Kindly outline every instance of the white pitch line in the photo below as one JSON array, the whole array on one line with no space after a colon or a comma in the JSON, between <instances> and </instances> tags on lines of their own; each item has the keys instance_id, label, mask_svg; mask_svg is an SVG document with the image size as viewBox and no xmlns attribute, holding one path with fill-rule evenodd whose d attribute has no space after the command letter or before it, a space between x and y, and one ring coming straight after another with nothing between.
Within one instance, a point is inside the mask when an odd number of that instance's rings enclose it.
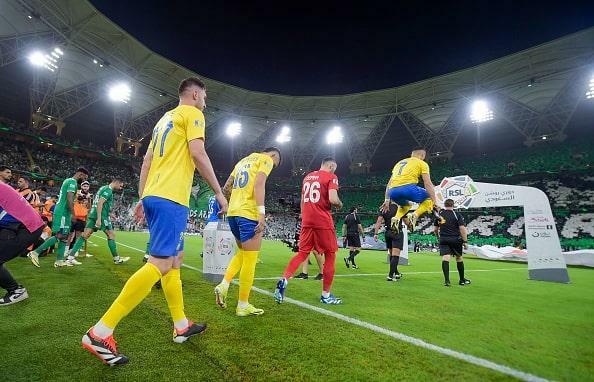
<instances>
[{"instance_id":1,"label":"white pitch line","mask_svg":"<svg viewBox=\"0 0 594 382\"><path fill-rule=\"evenodd\" d=\"M338 319L345 322L374 331L374 332L388 336L407 343L445 355L462 360L469 363L496 371L519 379L524 381L537 382L548 382L549 380L515 369L481 358L447 348L432 344L423 340L384 328L371 323L354 318L309 304L304 302L286 297L284 301L315 312L321 314ZM252 290L273 298L273 293L253 286ZM181 264L186 268L202 273L201 269L185 264ZM121 243L117 243L123 246L143 253L146 251ZM482 271L505 270L503 269L494 269L490 270L474 270L477 271ZM442 273L440 272L431 272L434 273Z\"/></svg>"},{"instance_id":2,"label":"white pitch line","mask_svg":"<svg viewBox=\"0 0 594 382\"><path fill-rule=\"evenodd\" d=\"M481 358L429 343L417 338L400 333L360 320L296 300L289 298L285 298L284 301L315 312L341 320L348 323L368 329L373 331L411 344L465 361L469 363L491 369L517 378L526 381L537 381L542 382L549 381L540 377L527 373ZM273 293L256 287L252 287L253 290L262 294L273 297Z\"/></svg>"},{"instance_id":3,"label":"white pitch line","mask_svg":"<svg viewBox=\"0 0 594 382\"><path fill-rule=\"evenodd\" d=\"M334 277L357 277L380 276L386 276L386 273L364 273L362 274L335 274ZM522 268L503 268L501 269L476 269L478 270L470 269L466 269L466 273L480 272L503 271L510 271L521 270L526 271ZM411 275L430 274L442 274L441 271L416 271L411 272L407 272L401 273L405 276ZM264 277L260 278L254 278L255 281L273 280L277 280L281 277Z\"/></svg>"}]
</instances>

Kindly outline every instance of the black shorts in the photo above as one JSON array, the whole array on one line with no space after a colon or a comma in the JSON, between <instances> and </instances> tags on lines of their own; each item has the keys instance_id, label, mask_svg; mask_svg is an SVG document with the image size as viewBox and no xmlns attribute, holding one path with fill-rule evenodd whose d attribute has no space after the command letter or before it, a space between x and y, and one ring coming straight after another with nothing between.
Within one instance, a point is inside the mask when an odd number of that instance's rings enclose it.
<instances>
[{"instance_id":1,"label":"black shorts","mask_svg":"<svg viewBox=\"0 0 594 382\"><path fill-rule=\"evenodd\" d=\"M27 230L22 224L16 224L9 228L0 228L0 265L18 256L19 253L24 250L36 241L41 235L43 231L43 226L32 233Z\"/></svg>"},{"instance_id":2,"label":"black shorts","mask_svg":"<svg viewBox=\"0 0 594 382\"><path fill-rule=\"evenodd\" d=\"M441 236L439 242L440 256L448 255L461 256L463 255L463 239L460 237L445 237Z\"/></svg>"},{"instance_id":3,"label":"black shorts","mask_svg":"<svg viewBox=\"0 0 594 382\"><path fill-rule=\"evenodd\" d=\"M360 248L361 246L361 240L359 235L357 234L347 234L346 238L347 246L348 247Z\"/></svg>"},{"instance_id":4,"label":"black shorts","mask_svg":"<svg viewBox=\"0 0 594 382\"><path fill-rule=\"evenodd\" d=\"M388 250L397 249L402 250L403 248L403 234L394 235L394 234L389 231L386 231L385 235L385 239L386 245Z\"/></svg>"},{"instance_id":5,"label":"black shorts","mask_svg":"<svg viewBox=\"0 0 594 382\"><path fill-rule=\"evenodd\" d=\"M85 228L86 222L81 220L76 220L76 221L72 226L72 231L77 232L83 232Z\"/></svg>"}]
</instances>

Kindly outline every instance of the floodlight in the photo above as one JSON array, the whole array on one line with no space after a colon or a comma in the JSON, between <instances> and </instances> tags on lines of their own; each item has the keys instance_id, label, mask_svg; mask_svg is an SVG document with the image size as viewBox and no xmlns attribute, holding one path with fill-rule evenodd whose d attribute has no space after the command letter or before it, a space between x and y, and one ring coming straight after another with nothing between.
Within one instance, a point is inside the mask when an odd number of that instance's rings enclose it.
<instances>
[{"instance_id":1,"label":"floodlight","mask_svg":"<svg viewBox=\"0 0 594 382\"><path fill-rule=\"evenodd\" d=\"M594 75L592 75L592 77L590 80L589 85L589 89L586 93L586 97L587 99L591 99L594 98Z\"/></svg>"},{"instance_id":2,"label":"floodlight","mask_svg":"<svg viewBox=\"0 0 594 382\"><path fill-rule=\"evenodd\" d=\"M290 128L287 126L283 126L282 130L281 131L275 140L279 143L285 143L291 141Z\"/></svg>"},{"instance_id":3,"label":"floodlight","mask_svg":"<svg viewBox=\"0 0 594 382\"><path fill-rule=\"evenodd\" d=\"M547 136L542 136L542 140L547 140Z\"/></svg>"},{"instance_id":4,"label":"floodlight","mask_svg":"<svg viewBox=\"0 0 594 382\"><path fill-rule=\"evenodd\" d=\"M477 100L472 104L470 118L473 123L480 123L488 121L493 119L494 115L493 110L490 109L487 103L483 100Z\"/></svg>"},{"instance_id":5,"label":"floodlight","mask_svg":"<svg viewBox=\"0 0 594 382\"><path fill-rule=\"evenodd\" d=\"M34 65L35 66L44 66L45 64L45 58L43 54L39 51L36 51L32 53L28 56L30 63Z\"/></svg>"},{"instance_id":6,"label":"floodlight","mask_svg":"<svg viewBox=\"0 0 594 382\"><path fill-rule=\"evenodd\" d=\"M131 89L128 84L124 83L117 83L119 84L112 85L109 90L108 94L110 99L115 102L121 102L125 103L129 102L131 95Z\"/></svg>"},{"instance_id":7,"label":"floodlight","mask_svg":"<svg viewBox=\"0 0 594 382\"><path fill-rule=\"evenodd\" d=\"M344 137L342 132L340 126L335 126L327 133L326 138L326 140L327 144L335 144L342 143Z\"/></svg>"},{"instance_id":8,"label":"floodlight","mask_svg":"<svg viewBox=\"0 0 594 382\"><path fill-rule=\"evenodd\" d=\"M241 123L237 122L232 122L228 124L226 131L226 135L232 138L239 135L241 133L242 127Z\"/></svg>"},{"instance_id":9,"label":"floodlight","mask_svg":"<svg viewBox=\"0 0 594 382\"><path fill-rule=\"evenodd\" d=\"M56 47L54 50L49 53L45 53L41 51L35 51L30 54L28 58L31 64L38 67L43 67L53 72L58 68L58 60L61 59L64 53L60 48Z\"/></svg>"}]
</instances>

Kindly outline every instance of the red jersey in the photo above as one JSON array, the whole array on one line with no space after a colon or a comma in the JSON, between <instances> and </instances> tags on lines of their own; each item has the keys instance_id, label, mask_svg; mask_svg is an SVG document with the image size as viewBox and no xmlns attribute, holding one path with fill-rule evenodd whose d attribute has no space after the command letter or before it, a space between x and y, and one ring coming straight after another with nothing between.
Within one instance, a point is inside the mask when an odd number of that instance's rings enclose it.
<instances>
[{"instance_id":1,"label":"red jersey","mask_svg":"<svg viewBox=\"0 0 594 382\"><path fill-rule=\"evenodd\" d=\"M312 172L305 176L302 185L302 191L301 200L303 208L301 212L302 216L302 228L325 229L334 229L334 224L331 212L331 206L329 198L329 190L333 189L338 190L339 186L338 179L336 175L326 171L320 170Z\"/></svg>"}]
</instances>

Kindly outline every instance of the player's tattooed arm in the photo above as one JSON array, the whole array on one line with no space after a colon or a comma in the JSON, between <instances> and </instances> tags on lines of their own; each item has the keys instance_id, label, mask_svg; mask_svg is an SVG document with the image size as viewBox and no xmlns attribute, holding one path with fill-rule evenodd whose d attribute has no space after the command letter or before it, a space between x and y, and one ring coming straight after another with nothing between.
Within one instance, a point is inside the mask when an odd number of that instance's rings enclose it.
<instances>
[{"instance_id":1,"label":"player's tattooed arm","mask_svg":"<svg viewBox=\"0 0 594 382\"><path fill-rule=\"evenodd\" d=\"M222 192L226 199L229 200L230 198L231 193L234 181L234 177L231 175L230 175L223 187Z\"/></svg>"}]
</instances>

